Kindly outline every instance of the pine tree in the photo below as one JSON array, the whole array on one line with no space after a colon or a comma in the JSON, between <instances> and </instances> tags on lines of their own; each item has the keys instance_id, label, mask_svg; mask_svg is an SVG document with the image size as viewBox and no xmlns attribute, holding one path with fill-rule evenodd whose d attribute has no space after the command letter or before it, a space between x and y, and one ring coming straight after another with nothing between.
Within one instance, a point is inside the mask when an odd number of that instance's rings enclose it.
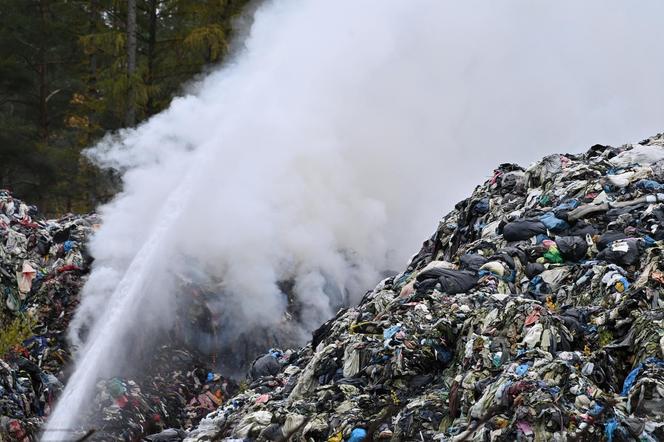
<instances>
[{"instance_id":1,"label":"pine tree","mask_svg":"<svg viewBox=\"0 0 664 442\"><path fill-rule=\"evenodd\" d=\"M173 97L183 92L182 87L208 67L220 62L227 55L233 21L248 0L0 0L0 187L10 188L21 198L37 203L45 212L85 211L107 198L112 190L107 174L99 172L80 153L107 132L136 124L166 108Z\"/></svg>"}]
</instances>

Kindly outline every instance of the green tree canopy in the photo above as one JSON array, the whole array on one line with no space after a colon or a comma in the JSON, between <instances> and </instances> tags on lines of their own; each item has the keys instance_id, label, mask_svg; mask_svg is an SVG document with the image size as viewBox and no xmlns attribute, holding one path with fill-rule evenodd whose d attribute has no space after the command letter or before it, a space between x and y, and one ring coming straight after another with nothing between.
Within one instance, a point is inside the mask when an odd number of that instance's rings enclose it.
<instances>
[{"instance_id":1,"label":"green tree canopy","mask_svg":"<svg viewBox=\"0 0 664 442\"><path fill-rule=\"evenodd\" d=\"M88 211L112 194L109 177L92 166L80 154L83 148L91 145L108 131L118 130L131 121L138 123L164 109L185 84L208 67L221 61L226 56L233 31L233 21L242 11L248 0L86 0L0 0L0 186L11 189L17 196L37 204L44 212ZM135 47L128 43L128 18L132 16L127 9L135 4ZM132 54L136 66L131 66Z\"/></svg>"}]
</instances>

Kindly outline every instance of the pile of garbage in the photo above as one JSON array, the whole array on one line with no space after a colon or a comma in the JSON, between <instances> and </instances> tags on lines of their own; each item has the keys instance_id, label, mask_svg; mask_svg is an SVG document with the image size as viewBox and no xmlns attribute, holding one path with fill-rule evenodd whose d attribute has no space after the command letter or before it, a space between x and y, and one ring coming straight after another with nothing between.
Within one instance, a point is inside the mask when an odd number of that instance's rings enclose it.
<instances>
[{"instance_id":1,"label":"pile of garbage","mask_svg":"<svg viewBox=\"0 0 664 442\"><path fill-rule=\"evenodd\" d=\"M66 328L78 304L78 296L90 263L84 247L87 238L96 228L99 219L93 215L80 216L68 215L56 220L41 219L36 209L15 198L7 190L0 190L0 440L12 440L25 441L34 440L54 404L55 398L62 388L63 370L71 357L65 338Z\"/></svg>"},{"instance_id":2,"label":"pile of garbage","mask_svg":"<svg viewBox=\"0 0 664 442\"><path fill-rule=\"evenodd\" d=\"M0 191L0 343L0 441L36 441L71 371L71 350L66 339L67 328L79 303L80 292L87 278L92 259L86 252L87 239L98 229L101 221L97 215L68 215L56 220L43 219L35 208L15 198L7 191ZM94 400L87 408L90 426L83 429L61 428L56 437L65 440L115 440L136 441L147 435L169 427L190 428L236 393L239 385L215 372L215 361L198 351L193 344L194 338L172 334L164 338L167 343L146 351L135 344L137 353L145 356L144 366L149 366L150 370L125 373L126 377L103 379L98 382ZM182 290L188 311L182 314L182 321L187 322L205 314L205 298L190 290Z\"/></svg>"},{"instance_id":3,"label":"pile of garbage","mask_svg":"<svg viewBox=\"0 0 664 442\"><path fill-rule=\"evenodd\" d=\"M273 350L253 362L249 384L190 431L185 441L237 440L252 441L308 440L329 442L382 440L403 441L623 440L664 441L664 134L621 148L597 145L584 154L550 155L526 169L514 164L501 164L489 179L449 213L402 273L386 279L365 295L357 307L344 309L313 333L312 341L300 350L288 351ZM182 435L171 430L151 440L182 440Z\"/></svg>"},{"instance_id":4,"label":"pile of garbage","mask_svg":"<svg viewBox=\"0 0 664 442\"><path fill-rule=\"evenodd\" d=\"M205 361L200 361L200 356L187 350L182 345L163 345L150 356L149 367L151 367L147 376L137 376L133 379L118 377L100 380L97 385L95 398L88 411L89 415L86 420L94 431L87 440L105 441L112 440L127 441L136 441L151 433L157 433L167 428L176 427L190 428L232 396L238 391L238 385L231 380L205 368Z\"/></svg>"}]
</instances>

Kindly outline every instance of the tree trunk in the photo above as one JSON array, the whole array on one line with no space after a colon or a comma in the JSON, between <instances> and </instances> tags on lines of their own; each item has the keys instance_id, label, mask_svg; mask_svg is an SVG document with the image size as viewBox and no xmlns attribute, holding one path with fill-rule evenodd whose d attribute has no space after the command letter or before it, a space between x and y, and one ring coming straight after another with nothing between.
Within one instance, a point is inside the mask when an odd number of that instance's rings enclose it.
<instances>
[{"instance_id":1,"label":"tree trunk","mask_svg":"<svg viewBox=\"0 0 664 442\"><path fill-rule=\"evenodd\" d=\"M149 88L148 93L148 99L146 109L148 116L154 114L156 110L154 107L154 102L151 91L154 81L154 72L156 53L157 16L158 0L149 0L149 21L148 52L147 50L148 63L147 84Z\"/></svg>"},{"instance_id":2,"label":"tree trunk","mask_svg":"<svg viewBox=\"0 0 664 442\"><path fill-rule=\"evenodd\" d=\"M88 84L88 95L94 100L98 99L97 82L98 69L97 64L97 56L96 51L91 51L89 62L90 64L90 78ZM90 0L90 12L89 31L91 35L97 32L97 27L99 16L99 7L98 0ZM97 117L95 111L95 106L89 106L88 119L88 126L86 136L86 144L92 143L92 132L96 124Z\"/></svg>"},{"instance_id":3,"label":"tree trunk","mask_svg":"<svg viewBox=\"0 0 664 442\"><path fill-rule=\"evenodd\" d=\"M99 5L98 0L90 0L89 31L91 35L97 32L97 26L99 18ZM96 50L91 52L90 59L90 64L91 86L96 88L97 72L97 59Z\"/></svg>"},{"instance_id":4,"label":"tree trunk","mask_svg":"<svg viewBox=\"0 0 664 442\"><path fill-rule=\"evenodd\" d=\"M41 37L38 52L39 61L37 66L39 89L39 120L40 136L45 145L48 141L49 129L49 123L47 101L49 92L48 89L48 65L46 53L46 39L48 38L47 23L47 16L48 4L47 0L40 0L39 5L40 17Z\"/></svg>"},{"instance_id":5,"label":"tree trunk","mask_svg":"<svg viewBox=\"0 0 664 442\"><path fill-rule=\"evenodd\" d=\"M128 82L127 101L127 109L125 119L125 126L129 127L135 125L136 113L135 103L136 99L135 88L133 82L133 78L136 71L137 38L136 21L136 0L127 0L127 25L126 29L127 33L127 78Z\"/></svg>"}]
</instances>

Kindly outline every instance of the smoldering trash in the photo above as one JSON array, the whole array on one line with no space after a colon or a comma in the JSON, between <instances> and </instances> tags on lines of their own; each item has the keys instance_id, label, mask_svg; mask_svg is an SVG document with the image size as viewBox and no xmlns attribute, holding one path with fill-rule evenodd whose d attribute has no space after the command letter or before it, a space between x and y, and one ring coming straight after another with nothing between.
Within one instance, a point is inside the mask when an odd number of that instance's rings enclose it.
<instances>
[{"instance_id":1,"label":"smoldering trash","mask_svg":"<svg viewBox=\"0 0 664 442\"><path fill-rule=\"evenodd\" d=\"M65 339L66 327L78 304L78 297L90 260L85 251L84 243L99 222L96 216L66 216L57 220L40 219L36 208L16 199L7 191L0 191L0 287L1 293L0 314L2 330L0 336L1 354L0 367L0 440L34 440L52 407L65 379L64 369L70 359L70 351Z\"/></svg>"},{"instance_id":2,"label":"smoldering trash","mask_svg":"<svg viewBox=\"0 0 664 442\"><path fill-rule=\"evenodd\" d=\"M132 355L144 358L143 369L97 380L93 402L87 406L89 428L64 429L61 440L200 441L471 441L553 440L655 441L664 439L664 273L664 134L624 147L593 145L585 154L550 155L528 167L504 163L468 198L458 203L400 273L390 276L366 293L358 305L344 308L312 333L310 342L301 348L282 348L270 335L248 348L243 341L231 345L213 341L205 350L196 346L191 335L203 331L217 337L205 298L211 294L203 284L183 284L183 318L158 346L146 348L137 340ZM35 441L70 373L71 350L63 336L91 262L83 245L100 220L93 215L43 221L32 208L2 192L1 199L3 319L25 318L32 333L6 349L1 363L0 430L2 440ZM220 368L225 355L244 365L246 375L237 376Z\"/></svg>"},{"instance_id":3,"label":"smoldering trash","mask_svg":"<svg viewBox=\"0 0 664 442\"><path fill-rule=\"evenodd\" d=\"M42 219L35 206L29 206L6 191L0 191L0 286L2 297L0 308L2 330L0 343L0 441L33 441L38 439L60 393L71 374L72 352L66 338L67 327L79 303L80 291L87 277L92 259L87 253L85 243L101 222L97 215L68 216L55 220ZM169 426L190 427L237 392L238 384L214 371L215 361L203 358L200 351L192 345L192 333L199 328L178 326L183 330L167 337L168 341L155 348L141 348L138 341L126 345L135 345L151 368L149 375L129 374L134 377L116 377L98 380L94 400L85 410L90 416L91 428L60 428L48 437L65 441L78 440L90 432L94 440L138 440L143 436ZM205 311L203 304L206 294L199 285L195 288L182 286L188 311L181 314L185 322L200 321Z\"/></svg>"},{"instance_id":4,"label":"smoldering trash","mask_svg":"<svg viewBox=\"0 0 664 442\"><path fill-rule=\"evenodd\" d=\"M469 198L457 204L402 272L381 282L355 307L344 309L314 332L310 343L303 348L270 354L281 367L251 378L247 388L203 420L184 440L189 442L219 440L266 441L289 440L337 441L388 440L394 441L633 440L664 440L664 301L661 297L663 281L664 197L660 187L664 179L664 137L657 136L637 144L618 148L596 145L582 155L550 155L526 169L514 164L502 164Z\"/></svg>"}]
</instances>

